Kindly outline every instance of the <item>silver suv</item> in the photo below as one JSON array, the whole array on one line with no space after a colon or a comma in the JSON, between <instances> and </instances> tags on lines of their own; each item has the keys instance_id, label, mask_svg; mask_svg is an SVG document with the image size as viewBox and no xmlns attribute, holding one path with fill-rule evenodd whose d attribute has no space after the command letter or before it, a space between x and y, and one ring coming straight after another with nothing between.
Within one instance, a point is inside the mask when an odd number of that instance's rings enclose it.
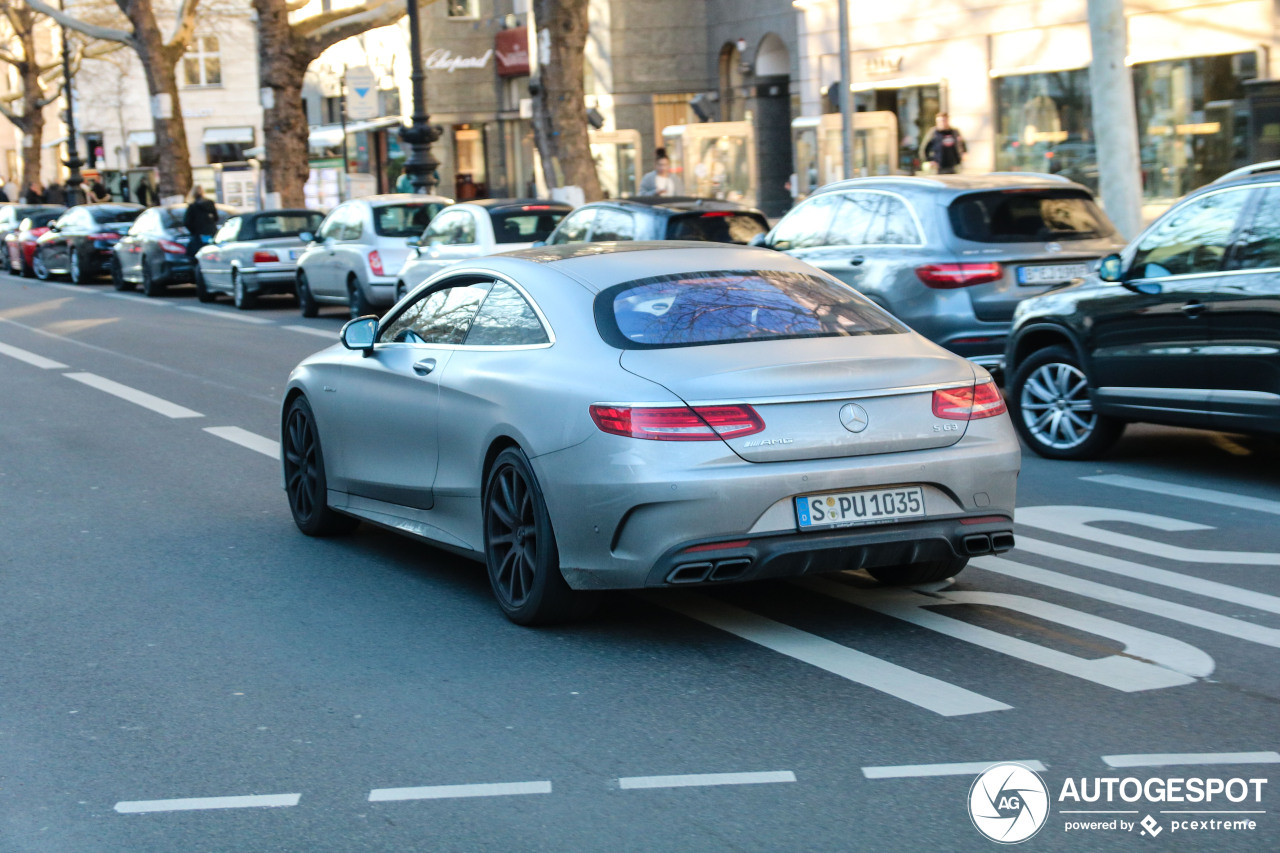
<instances>
[{"instance_id":1,"label":"silver suv","mask_svg":"<svg viewBox=\"0 0 1280 853\"><path fill-rule=\"evenodd\" d=\"M836 276L930 339L953 352L992 369L1000 369L1014 308L1022 300L1090 273L1101 257L1122 248L1124 242L1086 187L1058 177L1031 173L997 173L975 176L861 178L829 184L787 213L769 233L754 242L788 253Z\"/></svg>"},{"instance_id":2,"label":"silver suv","mask_svg":"<svg viewBox=\"0 0 1280 853\"><path fill-rule=\"evenodd\" d=\"M451 199L438 196L407 194L386 194L351 200L334 208L322 222L313 240L298 260L297 295L303 317L315 317L321 303L348 305L352 318L373 313L395 302L397 274L410 254L409 241L417 239L437 213L452 203Z\"/></svg>"}]
</instances>

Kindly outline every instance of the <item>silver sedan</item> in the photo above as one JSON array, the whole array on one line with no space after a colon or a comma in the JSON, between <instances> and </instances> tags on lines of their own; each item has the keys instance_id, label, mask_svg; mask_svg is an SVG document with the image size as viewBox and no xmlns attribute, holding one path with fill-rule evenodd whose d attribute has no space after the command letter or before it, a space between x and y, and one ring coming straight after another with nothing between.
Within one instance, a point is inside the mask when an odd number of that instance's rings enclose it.
<instances>
[{"instance_id":1,"label":"silver sedan","mask_svg":"<svg viewBox=\"0 0 1280 853\"><path fill-rule=\"evenodd\" d=\"M197 251L196 292L200 302L213 302L223 292L230 294L236 307L243 310L254 307L259 296L274 293L294 294L297 260L324 218L324 213L303 209L288 209L248 213L229 218L216 234L212 243Z\"/></svg>"},{"instance_id":2,"label":"silver sedan","mask_svg":"<svg viewBox=\"0 0 1280 853\"><path fill-rule=\"evenodd\" d=\"M334 535L367 521L484 562L503 613L521 625L572 619L590 610L595 590L703 585L861 568L888 584L922 584L954 576L971 557L1011 549L1019 446L1000 395L986 371L917 335L835 278L779 252L695 243L628 243L544 247L458 264L425 281L380 320L360 317L346 324L339 343L302 361L290 376L282 407L282 477L294 519L306 535Z\"/></svg>"}]
</instances>

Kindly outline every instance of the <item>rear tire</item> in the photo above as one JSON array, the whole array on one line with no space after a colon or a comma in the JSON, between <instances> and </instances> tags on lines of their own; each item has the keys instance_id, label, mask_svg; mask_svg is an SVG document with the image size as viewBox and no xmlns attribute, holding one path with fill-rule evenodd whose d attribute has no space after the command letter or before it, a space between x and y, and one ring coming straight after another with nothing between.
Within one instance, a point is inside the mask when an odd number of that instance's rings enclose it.
<instances>
[{"instance_id":1,"label":"rear tire","mask_svg":"<svg viewBox=\"0 0 1280 853\"><path fill-rule=\"evenodd\" d=\"M327 481L320 438L313 413L305 397L299 396L290 406L285 416L281 454L287 497L294 520L299 529L308 536L322 537L346 534L354 530L359 524L359 520L331 509L327 503Z\"/></svg>"},{"instance_id":2,"label":"rear tire","mask_svg":"<svg viewBox=\"0 0 1280 853\"><path fill-rule=\"evenodd\" d=\"M932 583L948 579L960 573L967 565L968 557L954 558L921 562L898 566L867 568L868 573L882 584L894 586L905 586Z\"/></svg>"},{"instance_id":3,"label":"rear tire","mask_svg":"<svg viewBox=\"0 0 1280 853\"><path fill-rule=\"evenodd\" d=\"M41 281L48 281L53 277L44 259L43 254L39 247L34 254L32 264L33 271L35 278Z\"/></svg>"},{"instance_id":4,"label":"rear tire","mask_svg":"<svg viewBox=\"0 0 1280 853\"><path fill-rule=\"evenodd\" d=\"M1095 412L1089 395L1090 383L1074 352L1066 346L1052 346L1035 352L1018 366L1007 386L1007 400L1013 423L1022 439L1039 455L1052 459L1079 460L1095 458L1103 454L1117 441L1124 429L1124 422Z\"/></svg>"},{"instance_id":5,"label":"rear tire","mask_svg":"<svg viewBox=\"0 0 1280 853\"><path fill-rule=\"evenodd\" d=\"M377 313L370 304L357 278L353 274L348 280L348 288L350 315L352 319Z\"/></svg>"},{"instance_id":6,"label":"rear tire","mask_svg":"<svg viewBox=\"0 0 1280 853\"><path fill-rule=\"evenodd\" d=\"M199 302L204 303L210 303L215 302L217 298L217 294L208 289L201 270L197 267L194 273L194 280L196 295Z\"/></svg>"},{"instance_id":7,"label":"rear tire","mask_svg":"<svg viewBox=\"0 0 1280 853\"><path fill-rule=\"evenodd\" d=\"M251 310L256 306L257 300L257 294L247 292L242 278L237 271L232 271L232 283L233 299L235 307L240 310Z\"/></svg>"},{"instance_id":8,"label":"rear tire","mask_svg":"<svg viewBox=\"0 0 1280 853\"><path fill-rule=\"evenodd\" d=\"M87 280L82 265L80 254L75 248L72 248L69 257L69 276L71 283L78 285L84 284Z\"/></svg>"},{"instance_id":9,"label":"rear tire","mask_svg":"<svg viewBox=\"0 0 1280 853\"><path fill-rule=\"evenodd\" d=\"M296 282L296 296L301 315L305 318L315 318L318 314L319 306L311 292L305 273L298 270Z\"/></svg>"},{"instance_id":10,"label":"rear tire","mask_svg":"<svg viewBox=\"0 0 1280 853\"><path fill-rule=\"evenodd\" d=\"M141 266L142 287L145 295L150 298L156 298L164 295L167 289L165 285L155 281L148 264L144 257Z\"/></svg>"},{"instance_id":11,"label":"rear tire","mask_svg":"<svg viewBox=\"0 0 1280 853\"><path fill-rule=\"evenodd\" d=\"M111 262L110 271L111 272L112 284L115 290L123 292L128 291L133 291L135 288L135 283L125 280L117 258L113 258Z\"/></svg>"}]
</instances>

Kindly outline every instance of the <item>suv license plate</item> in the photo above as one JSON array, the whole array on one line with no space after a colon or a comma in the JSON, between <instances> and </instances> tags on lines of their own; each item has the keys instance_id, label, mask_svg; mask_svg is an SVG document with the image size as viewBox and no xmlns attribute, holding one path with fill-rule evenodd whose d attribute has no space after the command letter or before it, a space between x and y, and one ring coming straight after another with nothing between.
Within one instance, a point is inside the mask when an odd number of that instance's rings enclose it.
<instances>
[{"instance_id":1,"label":"suv license plate","mask_svg":"<svg viewBox=\"0 0 1280 853\"><path fill-rule=\"evenodd\" d=\"M925 517L924 496L922 486L852 491L833 494L795 497L798 524L801 530L845 526L914 517Z\"/></svg>"},{"instance_id":2,"label":"suv license plate","mask_svg":"<svg viewBox=\"0 0 1280 853\"><path fill-rule=\"evenodd\" d=\"M1022 285L1034 285L1062 283L1085 276L1090 272L1090 264L1065 264L1019 267L1017 273L1018 282Z\"/></svg>"}]
</instances>

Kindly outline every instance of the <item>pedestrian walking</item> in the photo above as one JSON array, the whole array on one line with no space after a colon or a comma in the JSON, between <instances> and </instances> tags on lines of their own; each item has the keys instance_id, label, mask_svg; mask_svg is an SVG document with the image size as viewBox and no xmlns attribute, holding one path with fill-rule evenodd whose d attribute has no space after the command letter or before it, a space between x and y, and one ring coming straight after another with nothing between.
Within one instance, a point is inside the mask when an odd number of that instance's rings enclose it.
<instances>
[{"instance_id":1,"label":"pedestrian walking","mask_svg":"<svg viewBox=\"0 0 1280 853\"><path fill-rule=\"evenodd\" d=\"M28 186L22 197L22 201L27 204L42 204L44 201L44 192L38 181L31 181Z\"/></svg>"},{"instance_id":2,"label":"pedestrian walking","mask_svg":"<svg viewBox=\"0 0 1280 853\"><path fill-rule=\"evenodd\" d=\"M658 148L655 153L655 169L645 174L642 178L639 192L640 196L660 196L669 197L683 195L682 183L679 177L671 173L670 166L670 161L665 148Z\"/></svg>"},{"instance_id":3,"label":"pedestrian walking","mask_svg":"<svg viewBox=\"0 0 1280 853\"><path fill-rule=\"evenodd\" d=\"M187 255L193 259L198 250L210 240L217 230L217 206L205 197L203 189L199 184L192 188L190 199L182 222L190 235L187 247Z\"/></svg>"},{"instance_id":4,"label":"pedestrian walking","mask_svg":"<svg viewBox=\"0 0 1280 853\"><path fill-rule=\"evenodd\" d=\"M402 168L400 174L395 183L395 191L398 193L413 193L414 189L412 181L410 176L406 170Z\"/></svg>"},{"instance_id":5,"label":"pedestrian walking","mask_svg":"<svg viewBox=\"0 0 1280 853\"><path fill-rule=\"evenodd\" d=\"M938 174L955 174L962 161L967 149L961 133L950 125L949 116L946 112L938 112L935 121L935 127L929 131L921 148L921 156L922 160L934 163Z\"/></svg>"},{"instance_id":6,"label":"pedestrian walking","mask_svg":"<svg viewBox=\"0 0 1280 853\"><path fill-rule=\"evenodd\" d=\"M148 178L144 176L138 183L137 192L137 203L145 207L149 207L154 205L156 201L155 193L149 182Z\"/></svg>"},{"instance_id":7,"label":"pedestrian walking","mask_svg":"<svg viewBox=\"0 0 1280 853\"><path fill-rule=\"evenodd\" d=\"M4 202L6 203L11 201L8 190L8 182L6 179L0 178L0 202Z\"/></svg>"},{"instance_id":8,"label":"pedestrian walking","mask_svg":"<svg viewBox=\"0 0 1280 853\"><path fill-rule=\"evenodd\" d=\"M45 188L44 195L44 203L49 204L62 205L66 205L67 201L66 194L63 186L56 182Z\"/></svg>"},{"instance_id":9,"label":"pedestrian walking","mask_svg":"<svg viewBox=\"0 0 1280 853\"><path fill-rule=\"evenodd\" d=\"M87 201L90 203L102 203L111 201L112 197L110 192L104 184L99 179L95 179L89 186L87 193Z\"/></svg>"}]
</instances>

